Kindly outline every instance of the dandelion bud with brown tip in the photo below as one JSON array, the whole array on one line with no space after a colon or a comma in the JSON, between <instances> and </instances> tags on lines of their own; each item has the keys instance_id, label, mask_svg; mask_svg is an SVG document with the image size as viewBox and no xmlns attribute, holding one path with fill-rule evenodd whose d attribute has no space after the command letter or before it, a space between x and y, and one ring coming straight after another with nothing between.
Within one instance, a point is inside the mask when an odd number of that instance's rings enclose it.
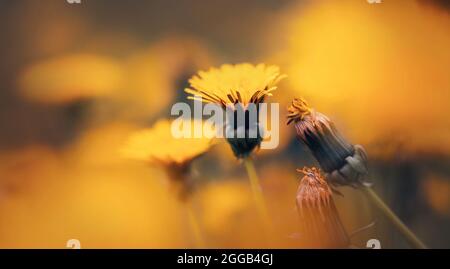
<instances>
[{"instance_id":1,"label":"dandelion bud with brown tip","mask_svg":"<svg viewBox=\"0 0 450 269\"><path fill-rule=\"evenodd\" d=\"M328 184L322 176L319 169L315 168L305 168L296 170L304 174L304 176L301 180L298 189L296 199L297 207L300 219L300 227L299 238L303 246L309 248L347 248L350 244L350 240L342 224L332 197L332 191Z\"/></svg>"},{"instance_id":2,"label":"dandelion bud with brown tip","mask_svg":"<svg viewBox=\"0 0 450 269\"><path fill-rule=\"evenodd\" d=\"M355 187L366 184L365 180L368 173L367 166L367 156L363 147L359 145L352 145L341 135L327 116L310 108L305 100L296 98L292 101L292 105L288 109L288 120L287 124L294 123L298 137L310 150L319 163L330 183L334 185L349 185Z\"/></svg>"}]
</instances>

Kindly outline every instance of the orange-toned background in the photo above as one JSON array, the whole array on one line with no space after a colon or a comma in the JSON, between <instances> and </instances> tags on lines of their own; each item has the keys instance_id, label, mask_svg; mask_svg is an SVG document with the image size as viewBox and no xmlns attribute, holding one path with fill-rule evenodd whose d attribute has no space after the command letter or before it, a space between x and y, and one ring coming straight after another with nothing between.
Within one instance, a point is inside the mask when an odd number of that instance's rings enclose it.
<instances>
[{"instance_id":1,"label":"orange-toned background","mask_svg":"<svg viewBox=\"0 0 450 269\"><path fill-rule=\"evenodd\" d=\"M167 177L159 168L122 159L117 151L130 133L137 129L150 126L160 118L169 118L170 104L187 98L182 89L187 86L187 79L198 70L225 63L247 62L277 64L288 77L280 85L271 101L278 101L285 117L284 109L294 97L304 96L313 107L327 114L353 143L363 144L369 154L372 177L377 189L406 223L431 247L450 247L450 75L450 10L445 1L403 1L383 0L381 4L368 4L366 0L338 1L213 0L207 1L181 0L133 1L81 0L82 4L69 4L62 0L34 1L0 1L0 169L0 248L64 248L67 239L80 239L83 248L151 248L194 247L186 215L167 187ZM209 247L265 247L244 169L233 157L227 144L221 143L194 163L195 177L204 182L193 197ZM281 119L279 149L257 152L256 163L276 230L272 242L274 247L296 247L297 218L294 200L299 175L294 169L315 163L306 149L295 139L292 127L286 127ZM372 209L356 190L343 189L344 197L335 197L345 227L350 232L377 220L377 226L353 238L354 245L362 247L369 238L379 238L383 247L406 248L405 242Z\"/></svg>"}]
</instances>

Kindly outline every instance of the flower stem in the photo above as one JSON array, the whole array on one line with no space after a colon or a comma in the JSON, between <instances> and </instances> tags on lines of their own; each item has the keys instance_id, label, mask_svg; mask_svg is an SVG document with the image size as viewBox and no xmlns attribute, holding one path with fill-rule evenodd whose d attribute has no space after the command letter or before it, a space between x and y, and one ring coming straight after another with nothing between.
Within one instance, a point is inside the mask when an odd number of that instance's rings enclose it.
<instances>
[{"instance_id":1,"label":"flower stem","mask_svg":"<svg viewBox=\"0 0 450 269\"><path fill-rule=\"evenodd\" d=\"M362 191L363 190L367 195L370 199L377 207L391 222L401 234L405 237L409 244L415 248L420 249L425 249L427 248L425 244L410 230L388 206L383 201L374 191L371 187L363 187Z\"/></svg>"},{"instance_id":2,"label":"flower stem","mask_svg":"<svg viewBox=\"0 0 450 269\"><path fill-rule=\"evenodd\" d=\"M271 224L268 213L265 203L260 184L258 175L257 175L254 163L251 157L247 157L243 159L243 160L249 179L253 195L257 208L259 214L261 218L264 223L266 228L270 228Z\"/></svg>"},{"instance_id":3,"label":"flower stem","mask_svg":"<svg viewBox=\"0 0 450 269\"><path fill-rule=\"evenodd\" d=\"M203 248L206 246L204 238L194 209L193 202L190 191L188 183L188 174L191 167L187 163L183 166L166 166L166 172L168 176L171 180L170 188L175 196L176 199L181 207L185 209L187 216L191 232L193 236L194 243L196 248Z\"/></svg>"},{"instance_id":4,"label":"flower stem","mask_svg":"<svg viewBox=\"0 0 450 269\"><path fill-rule=\"evenodd\" d=\"M187 212L190 225L194 239L195 246L198 248L204 248L205 246L205 242L201 231L200 226L195 213L192 205L192 201L187 201L185 202L186 210Z\"/></svg>"}]
</instances>

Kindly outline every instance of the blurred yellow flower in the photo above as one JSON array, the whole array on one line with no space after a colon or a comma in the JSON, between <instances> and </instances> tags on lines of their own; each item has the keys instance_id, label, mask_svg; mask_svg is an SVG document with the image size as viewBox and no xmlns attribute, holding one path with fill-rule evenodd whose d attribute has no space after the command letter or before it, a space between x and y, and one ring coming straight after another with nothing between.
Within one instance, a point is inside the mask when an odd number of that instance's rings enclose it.
<instances>
[{"instance_id":1,"label":"blurred yellow flower","mask_svg":"<svg viewBox=\"0 0 450 269\"><path fill-rule=\"evenodd\" d=\"M277 89L276 84L286 76L280 74L279 67L273 65L269 66L263 64L253 65L246 63L231 65L227 64L223 65L219 68L212 68L208 71L201 71L196 75L192 77L189 81L191 88L185 88L186 93L194 95L187 98L197 100L201 97L203 102L220 104L224 107L228 105L233 105L239 103L245 106L251 103L259 103L263 101L266 96L271 96L273 91Z\"/></svg>"},{"instance_id":2,"label":"blurred yellow flower","mask_svg":"<svg viewBox=\"0 0 450 269\"><path fill-rule=\"evenodd\" d=\"M19 78L19 85L21 95L30 100L43 103L66 103L85 98L97 97L104 96L118 89L122 83L123 73L122 67L111 58L88 54L72 54L46 60L30 65L22 74Z\"/></svg>"},{"instance_id":3,"label":"blurred yellow flower","mask_svg":"<svg viewBox=\"0 0 450 269\"><path fill-rule=\"evenodd\" d=\"M65 248L68 239L75 238L80 240L83 248L184 248L189 246L180 207L167 190L158 180L165 175L158 169L152 168L142 163L123 161L106 162L104 155L111 153L119 138L115 138L115 130L121 137L127 127L120 124L116 124L95 130L86 137L82 137L80 143L59 150L55 150L43 145L32 145L16 149L0 150L0 239L0 248ZM95 154L100 155L101 162L95 161ZM100 144L101 133L107 138ZM98 152L87 150L90 145Z\"/></svg>"},{"instance_id":4,"label":"blurred yellow flower","mask_svg":"<svg viewBox=\"0 0 450 269\"><path fill-rule=\"evenodd\" d=\"M35 169L23 165L16 168L25 171L29 175L13 186L15 191L7 195L1 195L0 216L3 221L0 225L0 248L65 248L67 239L74 238L81 240L82 248L158 248L188 247L185 234L183 221L180 207L169 194L164 186L156 180L161 174L156 170L139 164L124 162L120 164L102 167L75 166L61 157L58 163L48 171L40 171L41 160L37 159L30 163Z\"/></svg>"},{"instance_id":5,"label":"blurred yellow flower","mask_svg":"<svg viewBox=\"0 0 450 269\"><path fill-rule=\"evenodd\" d=\"M117 152L117 145L121 145L128 137L130 133L140 129L140 128L135 125L125 122L118 121L116 122L109 122L105 124L98 124L90 128L83 131L77 138L77 139L67 146L64 152L66 158L74 165L99 166L116 165L125 161Z\"/></svg>"},{"instance_id":6,"label":"blurred yellow flower","mask_svg":"<svg viewBox=\"0 0 450 269\"><path fill-rule=\"evenodd\" d=\"M88 120L92 124L102 123L106 120L118 119L135 121L148 118L156 115L169 105L182 91L190 75L197 70L211 65L214 58L207 48L199 40L183 36L171 36L157 40L149 45L143 45L136 48L127 43L134 43L125 37L112 35L105 41L100 36L88 48L91 53L71 53L30 63L18 77L19 94L28 100L48 104L63 104L88 98L96 98L94 103L89 107L90 116ZM119 57L114 52L124 47L121 51L124 57ZM110 44L105 46L102 42ZM95 51L101 51L102 55ZM121 43L115 39L120 39Z\"/></svg>"},{"instance_id":7,"label":"blurred yellow flower","mask_svg":"<svg viewBox=\"0 0 450 269\"><path fill-rule=\"evenodd\" d=\"M123 88L113 93L111 97L115 104L112 108L118 110L118 114L125 119L146 119L150 116L155 114L168 107L175 98L181 94L190 75L200 68L205 68L213 63L214 58L206 47L198 40L183 36L171 36L161 39L142 49L134 51L126 58L123 64L126 71ZM106 111L106 117L111 112Z\"/></svg>"},{"instance_id":8,"label":"blurred yellow flower","mask_svg":"<svg viewBox=\"0 0 450 269\"><path fill-rule=\"evenodd\" d=\"M372 156L389 155L394 156L400 147L406 152L420 154L450 153L450 125L449 108L450 80L448 74L450 67L450 56L448 48L450 44L450 14L422 4L418 1L386 1L375 7L363 1L313 1L307 6L302 5L283 14L290 22L282 27L288 30L283 34L289 47L282 50L285 54L276 61L285 62L283 66L291 77L288 82L291 96L302 95L315 104L319 110L331 116L336 123L344 128L350 140L363 144L367 147Z\"/></svg>"},{"instance_id":9,"label":"blurred yellow flower","mask_svg":"<svg viewBox=\"0 0 450 269\"><path fill-rule=\"evenodd\" d=\"M173 164L178 165L183 165L204 153L212 146L213 142L212 138L208 138L205 136L198 138L177 138L173 136L171 128L172 121L166 120L160 120L155 124L153 128L138 131L130 136L126 144L121 151L124 157L132 159L158 163L169 165ZM194 120L189 122L185 121L184 123L195 125L200 123L203 128L206 123L199 120Z\"/></svg>"}]
</instances>

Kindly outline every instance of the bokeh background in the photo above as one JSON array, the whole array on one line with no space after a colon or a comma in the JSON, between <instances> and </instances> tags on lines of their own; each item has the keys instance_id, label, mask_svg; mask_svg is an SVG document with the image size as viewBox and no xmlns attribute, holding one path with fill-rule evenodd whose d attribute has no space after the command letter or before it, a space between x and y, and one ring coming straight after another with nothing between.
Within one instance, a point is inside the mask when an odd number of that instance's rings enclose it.
<instances>
[{"instance_id":1,"label":"bokeh background","mask_svg":"<svg viewBox=\"0 0 450 269\"><path fill-rule=\"evenodd\" d=\"M156 0L152 1L82 0L82 4L69 4L64 0L29 0L13 1L1 0L0 9L0 248L65 248L66 241L73 238L80 240L82 248L193 248L193 241L185 213L167 186L167 176L160 168L122 158L117 151L132 131L150 126L160 118L169 118L171 104L186 99L187 79L199 70L226 63L252 62L278 65L287 76L271 100L279 103L284 117L291 98L302 96L316 109L328 115L351 141L362 145L368 150L372 178L376 189L418 236L433 248L450 248L450 9L447 1L405 1L382 0L382 4L370 4L364 0L342 1L238 0ZM208 248L268 247L261 240L261 231L244 168L233 156L227 144L221 142L194 163L194 176L201 184L193 196ZM300 177L295 168L316 164L309 153L294 137L294 130L281 119L280 146L275 150L262 150L254 156L275 230L271 247L294 248L298 246L295 195ZM377 225L352 237L353 245L364 247L369 238L378 238L384 248L405 248L406 243L355 189L342 189L344 197L334 197L348 233L375 221Z\"/></svg>"}]
</instances>

